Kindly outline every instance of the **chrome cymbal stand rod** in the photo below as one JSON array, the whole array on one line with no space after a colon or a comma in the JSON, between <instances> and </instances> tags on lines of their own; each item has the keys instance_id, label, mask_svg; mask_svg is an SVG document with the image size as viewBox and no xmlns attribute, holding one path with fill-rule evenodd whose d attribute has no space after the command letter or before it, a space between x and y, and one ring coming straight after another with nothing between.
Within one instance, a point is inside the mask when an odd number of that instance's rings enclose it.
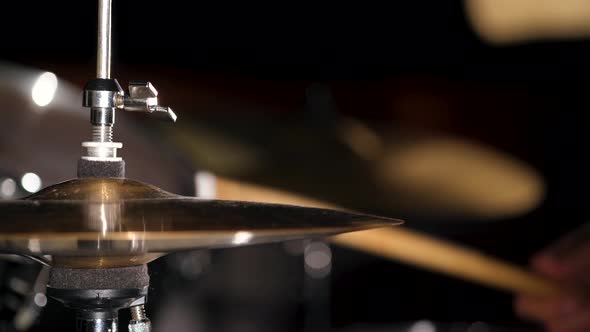
<instances>
[{"instance_id":1,"label":"chrome cymbal stand rod","mask_svg":"<svg viewBox=\"0 0 590 332\"><path fill-rule=\"evenodd\" d=\"M97 50L97 78L110 79L111 63L111 28L112 6L112 0L98 0L98 27Z\"/></svg>"},{"instance_id":2,"label":"chrome cymbal stand rod","mask_svg":"<svg viewBox=\"0 0 590 332\"><path fill-rule=\"evenodd\" d=\"M111 28L112 6L112 0L98 0L98 24L97 47L97 72L96 74L98 79L111 79ZM112 142L113 134L113 127L115 119L115 107L91 107L92 138L92 142L108 143ZM107 92L98 97L113 99L119 91L109 91ZM107 153L107 147L103 146L103 154L108 154L108 158L109 157L116 157L116 153L112 155Z\"/></svg>"},{"instance_id":3,"label":"chrome cymbal stand rod","mask_svg":"<svg viewBox=\"0 0 590 332\"><path fill-rule=\"evenodd\" d=\"M85 311L79 311L76 318L76 332L118 332L118 316L116 311L104 311L106 312L92 311L87 312Z\"/></svg>"}]
</instances>

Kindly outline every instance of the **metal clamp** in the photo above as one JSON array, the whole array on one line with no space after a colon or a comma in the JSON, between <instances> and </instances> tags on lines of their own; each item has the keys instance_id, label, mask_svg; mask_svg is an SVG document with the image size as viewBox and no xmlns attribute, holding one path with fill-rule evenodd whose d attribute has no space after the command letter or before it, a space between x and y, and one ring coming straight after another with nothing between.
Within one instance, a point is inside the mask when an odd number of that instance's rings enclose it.
<instances>
[{"instance_id":1,"label":"metal clamp","mask_svg":"<svg viewBox=\"0 0 590 332\"><path fill-rule=\"evenodd\" d=\"M151 113L159 115L164 119L175 122L177 117L170 107L158 105L158 92L152 84L148 81L130 81L129 86L129 94L125 94L116 79L96 79L89 82L86 86L84 90L83 106L93 109L111 109L115 108L127 111Z\"/></svg>"},{"instance_id":2,"label":"metal clamp","mask_svg":"<svg viewBox=\"0 0 590 332\"><path fill-rule=\"evenodd\" d=\"M117 150L122 147L121 143L112 142L112 131L115 120L115 109L134 112L143 112L157 115L160 119L175 122L177 117L170 107L158 106L158 93L154 86L148 81L131 81L129 85L129 94L125 94L116 79L106 78L98 78L88 82L84 88L83 105L91 109L91 123L93 127L92 136L92 142L83 142L82 146L87 149L87 155L81 158L86 160L120 162L121 158L117 156Z\"/></svg>"},{"instance_id":3,"label":"metal clamp","mask_svg":"<svg viewBox=\"0 0 590 332\"><path fill-rule=\"evenodd\" d=\"M170 107L162 106L158 106L158 93L154 86L148 81L130 81L129 86L129 94L118 98L117 103L118 108L128 111L152 113L155 115L159 115L163 118L175 122L177 117Z\"/></svg>"}]
</instances>

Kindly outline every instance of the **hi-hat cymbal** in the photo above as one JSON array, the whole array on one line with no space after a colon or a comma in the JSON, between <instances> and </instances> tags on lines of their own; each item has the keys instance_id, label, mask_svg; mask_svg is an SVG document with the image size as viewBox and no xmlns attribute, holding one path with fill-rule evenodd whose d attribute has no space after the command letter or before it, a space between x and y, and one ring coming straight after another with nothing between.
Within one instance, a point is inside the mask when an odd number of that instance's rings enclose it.
<instances>
[{"instance_id":1,"label":"hi-hat cymbal","mask_svg":"<svg viewBox=\"0 0 590 332\"><path fill-rule=\"evenodd\" d=\"M110 267L143 264L171 251L201 248L223 248L320 236L326 236L378 227L397 225L400 221L387 218L322 209L285 205L223 200L216 200L179 196L140 182L126 179L105 179L90 178L72 180L49 187L25 199L0 202L0 251L35 256L50 255L54 266L85 268Z\"/></svg>"}]
</instances>

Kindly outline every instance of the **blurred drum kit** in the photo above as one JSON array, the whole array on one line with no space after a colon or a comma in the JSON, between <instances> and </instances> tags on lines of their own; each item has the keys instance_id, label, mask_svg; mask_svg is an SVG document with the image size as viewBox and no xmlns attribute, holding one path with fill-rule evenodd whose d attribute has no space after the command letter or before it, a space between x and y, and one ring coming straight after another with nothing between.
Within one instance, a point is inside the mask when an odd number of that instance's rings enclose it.
<instances>
[{"instance_id":1,"label":"blurred drum kit","mask_svg":"<svg viewBox=\"0 0 590 332\"><path fill-rule=\"evenodd\" d=\"M544 295L562 291L559 286L516 266L406 228L403 220L384 216L399 214L418 218L441 218L440 225L459 217L486 220L524 213L538 207L544 196L543 180L529 167L495 150L453 138L411 134L380 134L355 119L340 120L332 134L303 132L300 128L285 129L280 123L240 129L252 140L240 140L228 121L225 131L183 123L170 108L159 105L157 89L148 81L130 81L127 93L111 75L111 0L99 0L97 75L84 86L82 106L89 108L91 124L87 127L87 114L70 102L78 96L76 88L62 81L52 111L18 101L18 85L31 86L32 76L54 93L53 78L10 65L2 66L2 120L12 128L0 131L0 196L0 250L3 254L2 278L12 293L1 296L12 301L13 318L10 329L27 330L51 297L76 312L76 331L118 331L118 311L130 309L129 331L150 331L152 325L145 312L150 285L147 264L170 253L199 249L229 248L302 239L323 239L337 245L509 291ZM134 111L165 119L166 139L155 138L134 125ZM125 144L114 141L115 115L126 121L115 136ZM90 132L92 140L82 142L82 156L72 140L83 139ZM193 177L195 168L199 168L195 186L185 179ZM271 143L256 136L275 137ZM28 112L12 112L16 109L29 108ZM71 176L77 168L77 178Z\"/></svg>"}]
</instances>

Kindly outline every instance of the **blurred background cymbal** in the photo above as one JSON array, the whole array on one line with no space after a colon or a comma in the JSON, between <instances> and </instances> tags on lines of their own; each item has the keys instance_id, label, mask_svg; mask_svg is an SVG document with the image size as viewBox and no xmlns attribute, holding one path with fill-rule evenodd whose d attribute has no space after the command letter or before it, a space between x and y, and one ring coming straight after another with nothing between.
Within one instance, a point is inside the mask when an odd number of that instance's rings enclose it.
<instances>
[{"instance_id":1,"label":"blurred background cymbal","mask_svg":"<svg viewBox=\"0 0 590 332\"><path fill-rule=\"evenodd\" d=\"M314 127L303 121L283 120L275 118L271 120L251 116L246 118L195 120L179 124L174 130L166 131L166 135L190 157L199 169L242 180L281 188L357 210L387 215L399 215L421 223L455 224L491 221L523 215L537 208L545 198L545 179L535 168L514 156L491 146L460 136L424 131L409 130L365 122L351 117L338 117L330 127Z\"/></svg>"}]
</instances>

